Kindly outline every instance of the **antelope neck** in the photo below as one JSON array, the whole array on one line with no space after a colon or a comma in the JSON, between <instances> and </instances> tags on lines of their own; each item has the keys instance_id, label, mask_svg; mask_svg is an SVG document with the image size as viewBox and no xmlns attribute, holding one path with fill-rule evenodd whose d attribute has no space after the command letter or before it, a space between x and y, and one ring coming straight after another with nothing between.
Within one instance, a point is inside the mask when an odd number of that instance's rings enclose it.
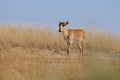
<instances>
[{"instance_id":1,"label":"antelope neck","mask_svg":"<svg viewBox=\"0 0 120 80\"><path fill-rule=\"evenodd\" d=\"M68 30L65 28L63 31L64 38L67 38L68 34Z\"/></svg>"}]
</instances>

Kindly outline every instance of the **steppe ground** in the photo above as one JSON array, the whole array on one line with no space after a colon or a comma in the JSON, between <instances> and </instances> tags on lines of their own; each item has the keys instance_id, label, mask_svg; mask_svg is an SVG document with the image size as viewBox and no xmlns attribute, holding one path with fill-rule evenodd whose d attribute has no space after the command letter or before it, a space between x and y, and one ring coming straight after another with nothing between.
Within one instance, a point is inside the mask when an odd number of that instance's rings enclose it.
<instances>
[{"instance_id":1,"label":"steppe ground","mask_svg":"<svg viewBox=\"0 0 120 80\"><path fill-rule=\"evenodd\" d=\"M65 40L64 40L62 35L56 31L48 28L33 27L21 26L8 25L6 26L1 26L0 29L0 80L120 80L120 37L108 32L104 32L96 29L87 29L86 32L85 51L85 55L81 58L77 45L73 45L72 50L70 55L72 59L70 59L66 56L66 52L67 46Z\"/></svg>"}]
</instances>

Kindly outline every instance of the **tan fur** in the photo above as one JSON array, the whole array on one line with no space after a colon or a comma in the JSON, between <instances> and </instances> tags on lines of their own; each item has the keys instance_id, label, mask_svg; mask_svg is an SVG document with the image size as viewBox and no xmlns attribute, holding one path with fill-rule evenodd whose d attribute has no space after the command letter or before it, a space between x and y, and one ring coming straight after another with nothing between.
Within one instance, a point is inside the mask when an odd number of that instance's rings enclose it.
<instances>
[{"instance_id":1,"label":"tan fur","mask_svg":"<svg viewBox=\"0 0 120 80\"><path fill-rule=\"evenodd\" d=\"M65 24L65 22L60 22L59 25L59 32L62 32L65 40L67 41L68 48L67 52L69 56L69 54L71 49L72 43L76 42L78 44L80 51L80 52L83 56L83 50L85 37L85 33L84 30L80 29L66 29L66 25L68 24L68 20Z\"/></svg>"}]
</instances>

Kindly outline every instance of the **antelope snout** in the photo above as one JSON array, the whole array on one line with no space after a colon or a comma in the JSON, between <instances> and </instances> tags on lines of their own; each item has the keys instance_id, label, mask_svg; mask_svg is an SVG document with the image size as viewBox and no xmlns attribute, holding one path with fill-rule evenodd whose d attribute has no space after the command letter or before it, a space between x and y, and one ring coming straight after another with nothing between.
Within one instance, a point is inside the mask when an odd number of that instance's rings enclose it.
<instances>
[{"instance_id":1,"label":"antelope snout","mask_svg":"<svg viewBox=\"0 0 120 80\"><path fill-rule=\"evenodd\" d=\"M61 32L61 30L58 31Z\"/></svg>"}]
</instances>

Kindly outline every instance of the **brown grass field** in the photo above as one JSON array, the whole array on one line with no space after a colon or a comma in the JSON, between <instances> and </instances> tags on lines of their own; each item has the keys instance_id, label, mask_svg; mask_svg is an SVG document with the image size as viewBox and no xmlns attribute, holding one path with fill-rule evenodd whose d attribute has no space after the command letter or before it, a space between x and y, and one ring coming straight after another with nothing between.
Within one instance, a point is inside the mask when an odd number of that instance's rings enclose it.
<instances>
[{"instance_id":1,"label":"brown grass field","mask_svg":"<svg viewBox=\"0 0 120 80\"><path fill-rule=\"evenodd\" d=\"M85 55L81 60L80 56L79 51L76 45L73 45L71 53L71 60L67 58L66 54L66 50L67 46L65 40L63 40L63 36L61 34L54 30L48 28L30 27L21 27L12 25L9 25L5 26L0 26L0 80L120 80L120 37L108 32L104 32L96 29L87 29L86 32L85 51Z\"/></svg>"}]
</instances>

